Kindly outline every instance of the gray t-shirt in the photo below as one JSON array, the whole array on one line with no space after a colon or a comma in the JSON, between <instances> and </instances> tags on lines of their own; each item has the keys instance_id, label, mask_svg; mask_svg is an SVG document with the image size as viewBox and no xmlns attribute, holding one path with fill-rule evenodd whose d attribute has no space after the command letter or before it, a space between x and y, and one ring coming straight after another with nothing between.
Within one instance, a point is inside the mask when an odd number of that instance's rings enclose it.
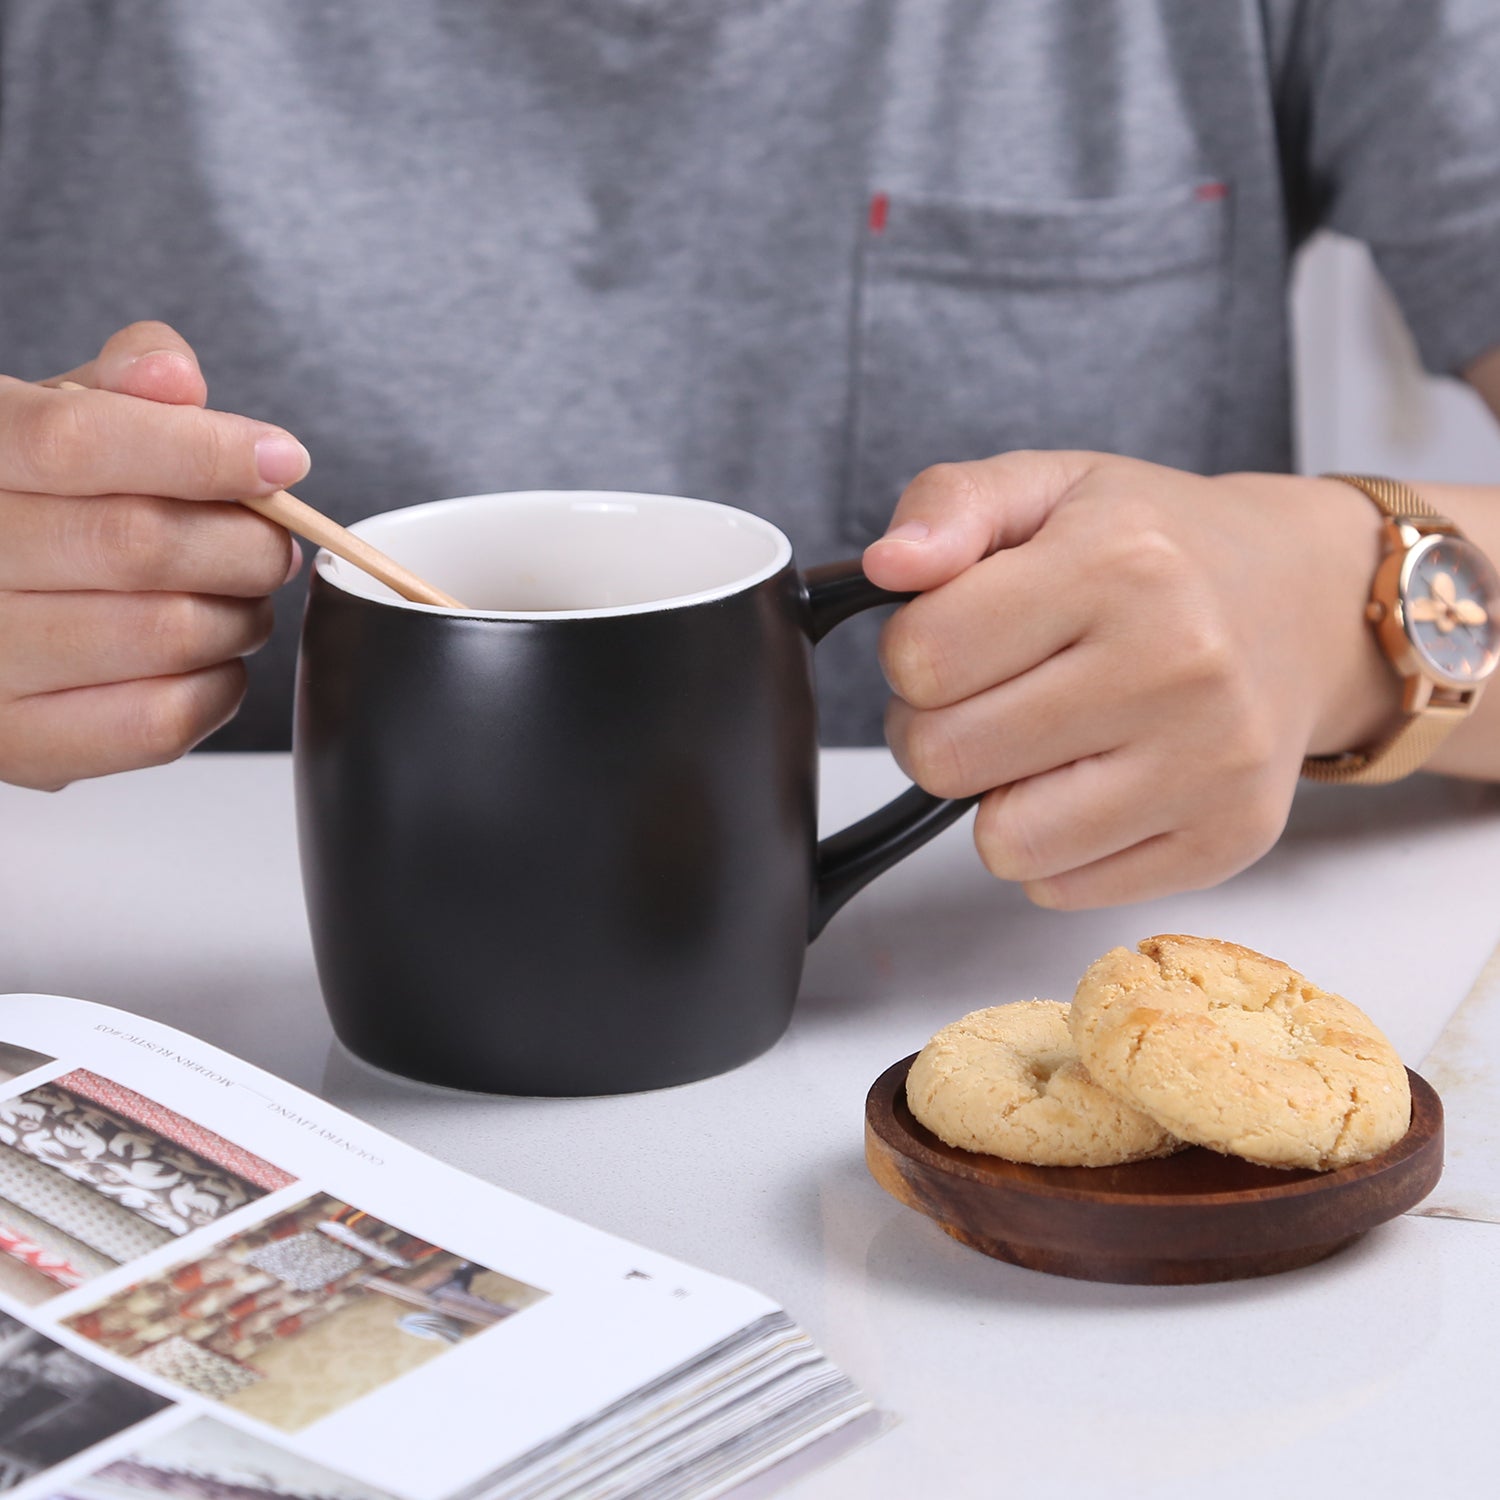
<instances>
[{"instance_id":1,"label":"gray t-shirt","mask_svg":"<svg viewBox=\"0 0 1500 1500\"><path fill-rule=\"evenodd\" d=\"M1454 372L1500 341L1500 5L1492 0L521 0L0 0L0 370L39 379L88 358L115 327L142 317L170 321L199 349L213 404L285 424L309 445L315 466L299 493L344 520L428 498L495 489L588 486L693 494L758 510L784 526L805 564L850 554L880 532L903 485L923 465L1016 447L1087 446L1207 472L1291 463L1285 285L1294 248L1317 223L1366 239L1401 301L1429 367ZM819 648L825 735L830 744L877 740L883 699L870 620L855 621ZM283 595L276 640L256 659L247 707L216 742L248 748L285 744L299 601Z\"/></svg>"}]
</instances>

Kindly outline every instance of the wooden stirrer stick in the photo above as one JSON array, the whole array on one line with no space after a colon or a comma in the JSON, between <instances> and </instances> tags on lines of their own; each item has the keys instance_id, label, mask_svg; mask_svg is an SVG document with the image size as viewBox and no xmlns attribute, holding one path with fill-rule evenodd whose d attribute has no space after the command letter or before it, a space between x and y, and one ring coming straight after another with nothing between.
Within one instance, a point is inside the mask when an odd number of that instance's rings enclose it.
<instances>
[{"instance_id":1,"label":"wooden stirrer stick","mask_svg":"<svg viewBox=\"0 0 1500 1500\"><path fill-rule=\"evenodd\" d=\"M362 539L288 492L277 491L264 497L242 497L238 502L366 572L409 601L457 609L466 608L458 600L429 584ZM71 381L62 381L58 388L66 390L84 390L83 386Z\"/></svg>"}]
</instances>

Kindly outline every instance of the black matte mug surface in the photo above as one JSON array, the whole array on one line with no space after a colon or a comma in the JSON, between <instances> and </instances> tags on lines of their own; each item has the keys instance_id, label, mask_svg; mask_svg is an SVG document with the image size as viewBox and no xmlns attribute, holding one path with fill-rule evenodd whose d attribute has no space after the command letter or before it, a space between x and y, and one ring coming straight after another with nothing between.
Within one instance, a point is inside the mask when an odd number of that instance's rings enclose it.
<instances>
[{"instance_id":1,"label":"black matte mug surface","mask_svg":"<svg viewBox=\"0 0 1500 1500\"><path fill-rule=\"evenodd\" d=\"M848 895L963 810L916 792L819 849L816 837L817 740L811 663L813 643L834 619L887 597L842 569L824 570L822 616L795 567L725 598L639 613L530 620L443 614L389 605L343 591L314 570L298 668L295 750L300 852L319 975L336 1034L357 1055L398 1074L456 1087L502 1093L583 1095L647 1089L712 1076L764 1052L788 1026L809 938Z\"/></svg>"}]
</instances>

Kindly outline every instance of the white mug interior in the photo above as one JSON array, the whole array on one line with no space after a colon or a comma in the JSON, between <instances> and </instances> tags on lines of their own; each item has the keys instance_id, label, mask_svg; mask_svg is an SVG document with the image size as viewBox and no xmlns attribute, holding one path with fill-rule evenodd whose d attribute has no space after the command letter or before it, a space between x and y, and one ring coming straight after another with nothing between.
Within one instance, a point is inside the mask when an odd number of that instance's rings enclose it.
<instances>
[{"instance_id":1,"label":"white mug interior","mask_svg":"<svg viewBox=\"0 0 1500 1500\"><path fill-rule=\"evenodd\" d=\"M737 593L780 571L791 559L791 544L779 529L753 514L720 504L681 497L624 492L534 491L476 495L432 502L373 516L349 529L467 607L457 610L412 603L353 565L324 550L314 564L324 580L349 593L409 609L463 616L558 618L616 615L687 606Z\"/></svg>"}]
</instances>

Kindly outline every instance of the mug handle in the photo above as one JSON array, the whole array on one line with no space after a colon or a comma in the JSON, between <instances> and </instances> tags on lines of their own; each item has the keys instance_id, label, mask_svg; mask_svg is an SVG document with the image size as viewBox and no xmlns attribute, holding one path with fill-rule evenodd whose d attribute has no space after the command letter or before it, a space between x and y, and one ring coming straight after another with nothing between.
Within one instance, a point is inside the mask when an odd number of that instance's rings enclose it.
<instances>
[{"instance_id":1,"label":"mug handle","mask_svg":"<svg viewBox=\"0 0 1500 1500\"><path fill-rule=\"evenodd\" d=\"M814 892L808 935L809 941L818 936L832 916L865 885L952 824L979 801L978 795L960 799L940 799L913 785L876 811L819 842L816 853ZM880 589L866 578L859 558L809 568L802 575L810 615L809 634L816 645L839 623L866 609L885 604L904 602L916 596Z\"/></svg>"}]
</instances>

